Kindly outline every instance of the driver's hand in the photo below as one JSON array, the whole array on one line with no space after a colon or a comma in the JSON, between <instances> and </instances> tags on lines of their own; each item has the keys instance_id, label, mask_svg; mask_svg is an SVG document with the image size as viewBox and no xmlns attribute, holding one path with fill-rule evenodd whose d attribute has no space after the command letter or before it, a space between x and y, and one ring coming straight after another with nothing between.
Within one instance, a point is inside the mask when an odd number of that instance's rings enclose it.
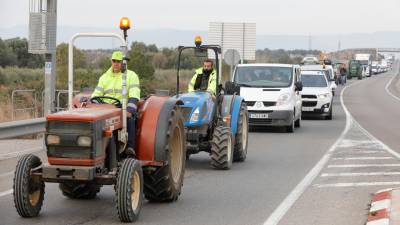
<instances>
[{"instance_id":1,"label":"driver's hand","mask_svg":"<svg viewBox=\"0 0 400 225\"><path fill-rule=\"evenodd\" d=\"M83 103L85 103L89 101L89 98L85 96L84 96L80 98L80 102Z\"/></svg>"}]
</instances>

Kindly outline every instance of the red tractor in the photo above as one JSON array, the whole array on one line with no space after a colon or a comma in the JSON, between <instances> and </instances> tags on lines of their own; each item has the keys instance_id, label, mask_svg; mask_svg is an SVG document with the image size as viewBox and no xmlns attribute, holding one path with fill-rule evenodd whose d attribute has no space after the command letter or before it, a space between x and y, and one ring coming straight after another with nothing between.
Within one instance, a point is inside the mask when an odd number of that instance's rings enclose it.
<instances>
[{"instance_id":1,"label":"red tractor","mask_svg":"<svg viewBox=\"0 0 400 225\"><path fill-rule=\"evenodd\" d=\"M176 98L151 95L140 101L137 115L136 150L136 158L132 158L124 153L127 141L126 122L127 118L126 105L126 95L122 103L116 98L113 104L105 104L103 100L110 97L100 97L92 98L88 104L81 104L79 99L85 94L79 94L72 100L72 54L73 40L80 36L91 37L116 37L120 39L125 49L125 55L127 51L127 30L130 24L126 20L121 22L121 27L124 31L124 37L114 34L77 34L70 40L69 81L69 110L48 115L46 129L45 138L48 160L48 164L43 164L39 157L31 154L22 156L17 163L14 180L13 190L15 206L20 216L25 217L34 217L38 215L42 206L45 190L45 182L59 183L59 188L64 196L74 199L91 199L95 197L103 185L114 185L116 194L116 206L120 220L124 222L132 222L138 218L143 200L143 196L150 201L167 202L176 201L181 192L185 168L186 148L185 131L179 105L183 103ZM126 71L123 76L123 93L126 93ZM126 66L127 58L125 57L122 64Z\"/></svg>"}]
</instances>

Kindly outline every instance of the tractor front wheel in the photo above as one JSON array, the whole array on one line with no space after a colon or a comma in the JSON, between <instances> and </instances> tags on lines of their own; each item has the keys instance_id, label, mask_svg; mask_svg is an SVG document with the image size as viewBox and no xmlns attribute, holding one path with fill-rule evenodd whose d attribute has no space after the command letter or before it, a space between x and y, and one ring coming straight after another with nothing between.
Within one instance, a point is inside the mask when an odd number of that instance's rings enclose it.
<instances>
[{"instance_id":1,"label":"tractor front wheel","mask_svg":"<svg viewBox=\"0 0 400 225\"><path fill-rule=\"evenodd\" d=\"M233 155L233 160L237 162L241 162L245 161L247 155L248 135L248 114L247 107L245 103L241 103L240 113L239 118L235 140L235 143Z\"/></svg>"},{"instance_id":2,"label":"tractor front wheel","mask_svg":"<svg viewBox=\"0 0 400 225\"><path fill-rule=\"evenodd\" d=\"M117 176L117 181L115 189L116 191L116 202L119 219L123 222L132 222L136 221L139 215L141 208L143 200L143 178L142 169L139 161L131 158L129 158L124 160Z\"/></svg>"},{"instance_id":3,"label":"tractor front wheel","mask_svg":"<svg viewBox=\"0 0 400 225\"><path fill-rule=\"evenodd\" d=\"M231 130L229 127L219 126L215 128L211 144L211 166L216 169L226 169L224 170L230 169L233 159L233 153L232 134Z\"/></svg>"},{"instance_id":4,"label":"tractor front wheel","mask_svg":"<svg viewBox=\"0 0 400 225\"><path fill-rule=\"evenodd\" d=\"M37 168L42 165L41 159L34 155L30 154L21 157L17 164L14 178L13 193L15 206L19 215L22 217L36 217L39 213L43 204L44 194L45 185L43 181L37 178L31 176L32 170Z\"/></svg>"}]
</instances>

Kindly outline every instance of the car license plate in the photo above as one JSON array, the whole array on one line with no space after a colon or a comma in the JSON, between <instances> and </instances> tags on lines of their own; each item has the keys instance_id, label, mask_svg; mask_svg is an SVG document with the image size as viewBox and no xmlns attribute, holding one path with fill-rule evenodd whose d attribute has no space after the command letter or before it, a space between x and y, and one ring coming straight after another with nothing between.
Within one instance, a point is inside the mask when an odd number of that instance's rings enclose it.
<instances>
[{"instance_id":1,"label":"car license plate","mask_svg":"<svg viewBox=\"0 0 400 225\"><path fill-rule=\"evenodd\" d=\"M250 116L249 117L253 119L268 119L268 114L264 113L252 113L248 115Z\"/></svg>"},{"instance_id":2,"label":"car license plate","mask_svg":"<svg viewBox=\"0 0 400 225\"><path fill-rule=\"evenodd\" d=\"M313 111L314 109L315 108L309 107L302 107L302 111Z\"/></svg>"}]
</instances>

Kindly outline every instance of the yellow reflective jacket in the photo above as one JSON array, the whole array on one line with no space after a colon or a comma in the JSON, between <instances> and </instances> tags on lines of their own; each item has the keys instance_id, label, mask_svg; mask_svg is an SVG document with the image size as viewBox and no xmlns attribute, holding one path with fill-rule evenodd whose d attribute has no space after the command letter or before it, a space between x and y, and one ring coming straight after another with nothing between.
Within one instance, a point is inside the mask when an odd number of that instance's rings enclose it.
<instances>
[{"instance_id":1,"label":"yellow reflective jacket","mask_svg":"<svg viewBox=\"0 0 400 225\"><path fill-rule=\"evenodd\" d=\"M217 76L216 71L214 68L209 77L208 83L208 86L207 91L211 92L214 95L216 95L216 82ZM203 68L200 68L195 71L195 75L192 78L188 86L188 92L192 92L195 91L194 88L195 83L198 76L198 75L203 74Z\"/></svg>"},{"instance_id":2,"label":"yellow reflective jacket","mask_svg":"<svg viewBox=\"0 0 400 225\"><path fill-rule=\"evenodd\" d=\"M100 78L98 84L93 93L91 97L102 96L107 96L115 98L122 102L122 72L117 73L113 73L112 68L111 68L103 74ZM140 99L140 85L138 75L133 71L127 69L127 81L126 85L127 91L127 98L133 98ZM103 101L110 103L113 101L104 99L106 100Z\"/></svg>"}]
</instances>

